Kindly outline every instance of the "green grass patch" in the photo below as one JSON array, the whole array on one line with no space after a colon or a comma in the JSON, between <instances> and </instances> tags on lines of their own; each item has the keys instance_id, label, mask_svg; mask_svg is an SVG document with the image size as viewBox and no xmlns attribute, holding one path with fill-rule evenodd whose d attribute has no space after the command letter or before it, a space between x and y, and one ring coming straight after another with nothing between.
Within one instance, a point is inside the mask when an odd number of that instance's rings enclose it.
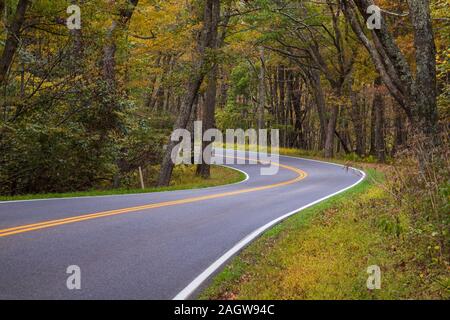
<instances>
[{"instance_id":1,"label":"green grass patch","mask_svg":"<svg viewBox=\"0 0 450 320\"><path fill-rule=\"evenodd\" d=\"M379 183L384 178L374 170L369 169L367 179L356 187L291 217L264 234L232 260L230 264L214 278L212 284L201 294L200 299L368 299L435 299L448 297L448 271L440 267L433 270L425 267L415 250L415 244L408 241L409 222L407 216L400 213L393 218L392 211L397 209ZM372 265L380 266L382 273L382 290L368 291L366 284L368 276L367 268Z\"/></svg>"},{"instance_id":2,"label":"green grass patch","mask_svg":"<svg viewBox=\"0 0 450 320\"><path fill-rule=\"evenodd\" d=\"M93 190L80 192L58 193L37 194L13 196L0 196L0 201L30 200L35 199L64 198L73 197L101 196L110 195L135 194L168 191L191 189L203 188L223 185L235 183L245 180L246 176L241 172L227 167L217 166L211 166L211 178L207 179L203 179L195 174L195 166L179 166L174 169L172 181L170 186L166 187L154 187L143 189L119 189Z\"/></svg>"}]
</instances>

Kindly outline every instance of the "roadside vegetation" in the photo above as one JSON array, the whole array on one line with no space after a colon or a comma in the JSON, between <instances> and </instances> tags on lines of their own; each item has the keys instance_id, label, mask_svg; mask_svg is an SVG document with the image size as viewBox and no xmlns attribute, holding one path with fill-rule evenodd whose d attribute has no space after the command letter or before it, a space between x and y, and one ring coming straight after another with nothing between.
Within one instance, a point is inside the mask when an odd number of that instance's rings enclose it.
<instances>
[{"instance_id":1,"label":"roadside vegetation","mask_svg":"<svg viewBox=\"0 0 450 320\"><path fill-rule=\"evenodd\" d=\"M243 173L227 167L217 166L211 166L211 175L209 179L204 179L196 175L196 168L193 166L183 166L175 166L173 177L170 186L164 187L151 187L143 189L137 187L139 179L137 172L130 179L129 188L107 189L95 189L90 191L61 193L54 193L36 194L12 196L0 196L0 201L28 200L35 199L58 198L111 195L144 193L168 191L203 188L223 185L235 183L245 180L246 177ZM145 180L148 186L154 183L150 177ZM154 168L152 170L158 170Z\"/></svg>"},{"instance_id":2,"label":"roadside vegetation","mask_svg":"<svg viewBox=\"0 0 450 320\"><path fill-rule=\"evenodd\" d=\"M412 153L406 154L401 164L386 165L359 163L351 163L369 173L367 179L355 188L291 217L266 233L237 256L213 281L210 287L201 294L200 299L450 299L449 204L450 190L448 168L450 164L448 150L446 154L433 154L432 159L421 173L414 169L416 159ZM381 290L368 290L366 284L368 276L367 267L378 264L382 273Z\"/></svg>"}]
</instances>

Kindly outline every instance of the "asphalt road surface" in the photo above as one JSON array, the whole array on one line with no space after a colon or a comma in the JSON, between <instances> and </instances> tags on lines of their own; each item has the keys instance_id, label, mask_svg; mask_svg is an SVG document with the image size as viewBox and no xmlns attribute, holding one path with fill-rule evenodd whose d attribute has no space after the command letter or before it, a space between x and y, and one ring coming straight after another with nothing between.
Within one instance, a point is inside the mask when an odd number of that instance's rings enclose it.
<instances>
[{"instance_id":1,"label":"asphalt road surface","mask_svg":"<svg viewBox=\"0 0 450 320\"><path fill-rule=\"evenodd\" d=\"M271 176L260 175L261 164L230 165L248 174L248 180L238 184L204 189L130 195L10 202L0 202L0 299L176 299L193 298L225 261L266 229L301 208L312 204L355 185L363 179L364 173L353 169L310 160L286 157L280 157L278 174ZM66 284L68 277L67 268L73 265L79 266L81 273L81 290L69 290Z\"/></svg>"}]
</instances>

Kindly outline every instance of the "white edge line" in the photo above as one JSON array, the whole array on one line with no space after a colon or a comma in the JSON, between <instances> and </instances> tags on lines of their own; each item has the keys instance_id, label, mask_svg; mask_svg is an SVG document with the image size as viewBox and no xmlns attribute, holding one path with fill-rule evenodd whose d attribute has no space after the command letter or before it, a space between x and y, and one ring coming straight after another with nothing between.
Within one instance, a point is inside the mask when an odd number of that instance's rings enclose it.
<instances>
[{"instance_id":1,"label":"white edge line","mask_svg":"<svg viewBox=\"0 0 450 320\"><path fill-rule=\"evenodd\" d=\"M352 169L361 173L362 177L355 183L341 190L292 211L274 220L259 228L244 238L218 259L197 277L187 286L172 299L174 300L186 300L213 274L218 270L231 258L259 236L265 231L289 217L332 197L333 197L350 189L361 183L366 178L366 174L361 170L350 167ZM344 165L322 161L302 158L287 156L282 157L286 157L311 161L334 165L342 167L346 167Z\"/></svg>"},{"instance_id":2,"label":"white edge line","mask_svg":"<svg viewBox=\"0 0 450 320\"><path fill-rule=\"evenodd\" d=\"M233 183L215 186L200 188L189 189L169 190L149 192L124 194L90 196L68 197L54 198L32 199L22 200L0 201L0 205L4 204L17 203L27 202L46 201L64 200L85 199L92 199L99 198L116 197L131 196L146 195L167 192L185 191L200 190L206 190L214 188L226 187L240 184L246 182L250 179L249 175L245 172L241 170L228 165L215 165L217 166L229 168L244 174L246 179Z\"/></svg>"},{"instance_id":3,"label":"white edge line","mask_svg":"<svg viewBox=\"0 0 450 320\"><path fill-rule=\"evenodd\" d=\"M246 182L250 179L250 177L248 173L244 171L228 165L217 165L215 166L219 166L232 169L241 173L244 174L245 178L244 180L235 183L223 185L211 187L204 188L198 189L200 190L214 188L229 186L236 185Z\"/></svg>"}]
</instances>

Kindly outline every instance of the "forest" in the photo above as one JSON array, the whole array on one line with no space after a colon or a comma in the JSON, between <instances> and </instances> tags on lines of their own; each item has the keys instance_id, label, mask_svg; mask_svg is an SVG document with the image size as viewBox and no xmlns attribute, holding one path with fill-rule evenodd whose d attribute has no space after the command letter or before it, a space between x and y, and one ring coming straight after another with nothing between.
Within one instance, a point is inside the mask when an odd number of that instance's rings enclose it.
<instances>
[{"instance_id":1,"label":"forest","mask_svg":"<svg viewBox=\"0 0 450 320\"><path fill-rule=\"evenodd\" d=\"M204 128L271 128L280 130L281 147L302 149L323 157L343 156L347 159L388 162L413 147L431 150L439 144L448 124L449 85L448 1L376 1L383 11L380 30L366 28L367 7L374 4L372 0L354 1L203 1L87 0L83 1L37 0L2 0L0 80L1 91L0 158L0 193L6 195L73 191L134 185L136 171L141 165L150 184L169 185L173 167L166 158L173 146L167 143L172 128L188 128L194 120L202 120ZM80 10L80 28L68 28L69 5L77 5ZM210 173L206 165L196 170L206 179Z\"/></svg>"}]
</instances>

